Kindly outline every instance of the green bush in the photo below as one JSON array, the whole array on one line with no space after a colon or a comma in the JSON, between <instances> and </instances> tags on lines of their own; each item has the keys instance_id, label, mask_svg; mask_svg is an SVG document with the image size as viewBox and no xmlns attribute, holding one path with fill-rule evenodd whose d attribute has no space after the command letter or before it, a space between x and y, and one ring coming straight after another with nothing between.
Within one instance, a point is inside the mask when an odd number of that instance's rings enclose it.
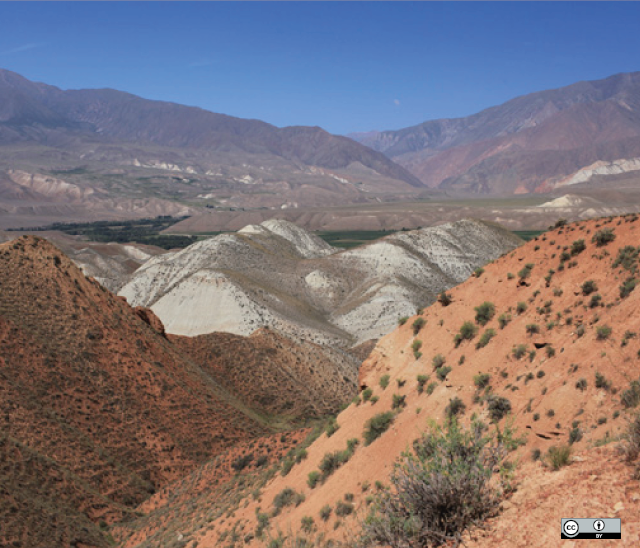
<instances>
[{"instance_id":1,"label":"green bush","mask_svg":"<svg viewBox=\"0 0 640 548\"><path fill-rule=\"evenodd\" d=\"M485 301L480 305L474 308L476 312L475 321L480 325L484 326L494 317L495 313L495 306L493 303Z\"/></svg>"},{"instance_id":2,"label":"green bush","mask_svg":"<svg viewBox=\"0 0 640 548\"><path fill-rule=\"evenodd\" d=\"M445 409L446 416L450 419L464 413L466 409L466 405L464 403L460 398L456 396L452 399L450 399L449 403Z\"/></svg>"},{"instance_id":3,"label":"green bush","mask_svg":"<svg viewBox=\"0 0 640 548\"><path fill-rule=\"evenodd\" d=\"M571 446L565 446L557 447L553 446L548 449L546 457L546 461L551 468L556 471L570 463L571 451Z\"/></svg>"},{"instance_id":4,"label":"green bush","mask_svg":"<svg viewBox=\"0 0 640 548\"><path fill-rule=\"evenodd\" d=\"M327 505L323 506L320 511L319 513L322 520L326 522L330 518L332 511L332 510L331 506L327 504Z\"/></svg>"},{"instance_id":5,"label":"green bush","mask_svg":"<svg viewBox=\"0 0 640 548\"><path fill-rule=\"evenodd\" d=\"M431 382L426 388L426 391L427 395L431 395L435 389L438 385L438 383L434 381L435 382Z\"/></svg>"},{"instance_id":6,"label":"green bush","mask_svg":"<svg viewBox=\"0 0 640 548\"><path fill-rule=\"evenodd\" d=\"M393 394L392 399L392 409L398 409L406 407L406 395Z\"/></svg>"},{"instance_id":7,"label":"green bush","mask_svg":"<svg viewBox=\"0 0 640 548\"><path fill-rule=\"evenodd\" d=\"M527 349L526 345L522 344L517 344L519 345L514 346L512 350L512 352L513 356L517 359L521 359L523 357L527 354Z\"/></svg>"},{"instance_id":8,"label":"green bush","mask_svg":"<svg viewBox=\"0 0 640 548\"><path fill-rule=\"evenodd\" d=\"M491 378L490 374L486 373L478 373L480 374L474 376L473 378L474 384L478 389L483 389L487 386L489 385L490 379Z\"/></svg>"},{"instance_id":9,"label":"green bush","mask_svg":"<svg viewBox=\"0 0 640 548\"><path fill-rule=\"evenodd\" d=\"M621 265L625 269L634 274L637 270L640 248L628 245L620 249L616 258L612 265L615 268Z\"/></svg>"},{"instance_id":10,"label":"green bush","mask_svg":"<svg viewBox=\"0 0 640 548\"><path fill-rule=\"evenodd\" d=\"M391 377L387 374L386 374L382 376L379 381L379 384L382 389L386 389L389 384L390 378Z\"/></svg>"},{"instance_id":11,"label":"green bush","mask_svg":"<svg viewBox=\"0 0 640 548\"><path fill-rule=\"evenodd\" d=\"M282 508L293 505L297 506L304 501L304 495L295 491L291 488L287 487L274 497L273 502L274 509L273 514L275 516L279 514Z\"/></svg>"},{"instance_id":12,"label":"green bush","mask_svg":"<svg viewBox=\"0 0 640 548\"><path fill-rule=\"evenodd\" d=\"M310 533L314 530L314 526L315 526L313 517L309 516L304 516L301 520L301 528L304 532L309 533Z\"/></svg>"},{"instance_id":13,"label":"green bush","mask_svg":"<svg viewBox=\"0 0 640 548\"><path fill-rule=\"evenodd\" d=\"M510 323L512 319L511 315L503 313L498 318L498 322L501 329L504 329L508 323Z\"/></svg>"},{"instance_id":14,"label":"green bush","mask_svg":"<svg viewBox=\"0 0 640 548\"><path fill-rule=\"evenodd\" d=\"M465 321L461 327L459 334L462 340L469 340L475 337L478 329L476 325L469 321Z\"/></svg>"},{"instance_id":15,"label":"green bush","mask_svg":"<svg viewBox=\"0 0 640 548\"><path fill-rule=\"evenodd\" d=\"M586 379L585 378L581 378L576 382L575 386L578 390L582 391L586 390L588 384Z\"/></svg>"},{"instance_id":16,"label":"green bush","mask_svg":"<svg viewBox=\"0 0 640 548\"><path fill-rule=\"evenodd\" d=\"M516 312L519 314L521 314L527 310L527 304L524 302L518 302L516 306Z\"/></svg>"},{"instance_id":17,"label":"green bush","mask_svg":"<svg viewBox=\"0 0 640 548\"><path fill-rule=\"evenodd\" d=\"M384 433L391 425L395 417L394 413L390 411L387 412L379 413L367 421L363 435L365 445L369 445Z\"/></svg>"},{"instance_id":18,"label":"green bush","mask_svg":"<svg viewBox=\"0 0 640 548\"><path fill-rule=\"evenodd\" d=\"M605 245L615 240L616 236L612 228L608 228L596 232L593 237L591 241L600 247Z\"/></svg>"},{"instance_id":19,"label":"green bush","mask_svg":"<svg viewBox=\"0 0 640 548\"><path fill-rule=\"evenodd\" d=\"M477 278L478 278L484 273L484 269L481 267L479 267L475 269L473 275Z\"/></svg>"},{"instance_id":20,"label":"green bush","mask_svg":"<svg viewBox=\"0 0 640 548\"><path fill-rule=\"evenodd\" d=\"M409 317L407 316L403 316L398 319L398 324L401 326L405 324L408 321Z\"/></svg>"},{"instance_id":21,"label":"green bush","mask_svg":"<svg viewBox=\"0 0 640 548\"><path fill-rule=\"evenodd\" d=\"M354 511L354 505L349 502L339 501L336 505L335 512L337 516L342 517L346 516L350 514Z\"/></svg>"},{"instance_id":22,"label":"green bush","mask_svg":"<svg viewBox=\"0 0 640 548\"><path fill-rule=\"evenodd\" d=\"M627 409L637 407L640 403L640 380L635 380L630 382L630 387L622 392L621 397L621 402L623 406Z\"/></svg>"},{"instance_id":23,"label":"green bush","mask_svg":"<svg viewBox=\"0 0 640 548\"><path fill-rule=\"evenodd\" d=\"M591 280L587 280L582 284L581 288L583 295L587 296L596 291L598 290L597 285L595 281Z\"/></svg>"},{"instance_id":24,"label":"green bush","mask_svg":"<svg viewBox=\"0 0 640 548\"><path fill-rule=\"evenodd\" d=\"M451 372L452 368L448 366L443 366L436 369L436 374L437 378L441 381L444 381L449 373Z\"/></svg>"},{"instance_id":25,"label":"green bush","mask_svg":"<svg viewBox=\"0 0 640 548\"><path fill-rule=\"evenodd\" d=\"M637 284L637 280L633 277L627 279L621 284L619 289L620 297L624 298L628 297L635 288Z\"/></svg>"},{"instance_id":26,"label":"green bush","mask_svg":"<svg viewBox=\"0 0 640 548\"><path fill-rule=\"evenodd\" d=\"M600 372L596 372L595 375L595 384L596 388L601 388L608 391L611 387L611 382L604 377Z\"/></svg>"},{"instance_id":27,"label":"green bush","mask_svg":"<svg viewBox=\"0 0 640 548\"><path fill-rule=\"evenodd\" d=\"M322 476L320 472L315 470L308 474L307 485L312 489L316 487L320 482L322 478Z\"/></svg>"},{"instance_id":28,"label":"green bush","mask_svg":"<svg viewBox=\"0 0 640 548\"><path fill-rule=\"evenodd\" d=\"M507 398L499 396L492 396L488 398L488 405L487 407L492 421L497 422L501 420L504 416L511 412L511 403Z\"/></svg>"},{"instance_id":29,"label":"green bush","mask_svg":"<svg viewBox=\"0 0 640 548\"><path fill-rule=\"evenodd\" d=\"M599 340L605 340L609 338L612 332L612 328L606 325L602 325L604 326L598 326L596 329L596 338Z\"/></svg>"},{"instance_id":30,"label":"green bush","mask_svg":"<svg viewBox=\"0 0 640 548\"><path fill-rule=\"evenodd\" d=\"M582 239L580 239L573 242L571 248L571 255L573 256L577 255L586 249L585 241Z\"/></svg>"},{"instance_id":31,"label":"green bush","mask_svg":"<svg viewBox=\"0 0 640 548\"><path fill-rule=\"evenodd\" d=\"M530 277L532 269L534 268L534 264L530 263L527 263L518 273L519 279L520 277L520 282L522 282L528 278Z\"/></svg>"},{"instance_id":32,"label":"green bush","mask_svg":"<svg viewBox=\"0 0 640 548\"><path fill-rule=\"evenodd\" d=\"M418 393L422 393L424 390L424 388L429 379L429 376L425 375L417 375L418 389Z\"/></svg>"},{"instance_id":33,"label":"green bush","mask_svg":"<svg viewBox=\"0 0 640 548\"><path fill-rule=\"evenodd\" d=\"M370 400L373 394L373 390L370 388L366 388L362 393L362 398L364 402L366 402Z\"/></svg>"},{"instance_id":34,"label":"green bush","mask_svg":"<svg viewBox=\"0 0 640 548\"><path fill-rule=\"evenodd\" d=\"M526 332L531 335L532 334L537 334L541 331L538 324L527 324L526 327Z\"/></svg>"},{"instance_id":35,"label":"green bush","mask_svg":"<svg viewBox=\"0 0 640 548\"><path fill-rule=\"evenodd\" d=\"M444 291L443 291L439 294L438 299L438 301L441 305L445 307L452 303L452 298L450 294L448 294Z\"/></svg>"},{"instance_id":36,"label":"green bush","mask_svg":"<svg viewBox=\"0 0 640 548\"><path fill-rule=\"evenodd\" d=\"M413 453L407 453L395 464L391 479L394 488L378 493L371 513L364 522L362 543L366 546L421 547L434 547L452 543L459 546L466 531L484 520L496 511L507 485L504 481L492 482L493 470L504 470L502 463L506 453L503 446L493 438L484 435L481 427L475 422L470 431L465 430L453 419L447 422L444 428L434 427L415 442Z\"/></svg>"},{"instance_id":37,"label":"green bush","mask_svg":"<svg viewBox=\"0 0 640 548\"><path fill-rule=\"evenodd\" d=\"M433 369L436 369L444 365L446 361L446 359L442 354L438 354L432 359L432 363Z\"/></svg>"},{"instance_id":38,"label":"green bush","mask_svg":"<svg viewBox=\"0 0 640 548\"><path fill-rule=\"evenodd\" d=\"M476 344L476 349L484 348L495 335L496 334L495 330L494 330L490 328L484 332Z\"/></svg>"},{"instance_id":39,"label":"green bush","mask_svg":"<svg viewBox=\"0 0 640 548\"><path fill-rule=\"evenodd\" d=\"M415 335L419 334L418 333L426 323L425 319L421 317L419 317L414 321L412 325L413 333Z\"/></svg>"},{"instance_id":40,"label":"green bush","mask_svg":"<svg viewBox=\"0 0 640 548\"><path fill-rule=\"evenodd\" d=\"M340 427L335 417L332 417L328 422L325 428L326 433L328 437L331 437Z\"/></svg>"}]
</instances>

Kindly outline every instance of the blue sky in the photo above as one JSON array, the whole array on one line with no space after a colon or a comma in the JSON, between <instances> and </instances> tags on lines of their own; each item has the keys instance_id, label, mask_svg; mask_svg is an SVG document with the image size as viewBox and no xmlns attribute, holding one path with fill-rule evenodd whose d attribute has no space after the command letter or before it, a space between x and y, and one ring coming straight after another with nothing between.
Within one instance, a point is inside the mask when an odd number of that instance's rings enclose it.
<instances>
[{"instance_id":1,"label":"blue sky","mask_svg":"<svg viewBox=\"0 0 640 548\"><path fill-rule=\"evenodd\" d=\"M64 88L116 88L149 98L173 101L241 117L261 119L276 125L317 125L335 133L406 127L433 118L465 116L522 94L640 69L640 4L633 2L506 3L460 2L229 2L56 3L0 2L0 67Z\"/></svg>"}]
</instances>

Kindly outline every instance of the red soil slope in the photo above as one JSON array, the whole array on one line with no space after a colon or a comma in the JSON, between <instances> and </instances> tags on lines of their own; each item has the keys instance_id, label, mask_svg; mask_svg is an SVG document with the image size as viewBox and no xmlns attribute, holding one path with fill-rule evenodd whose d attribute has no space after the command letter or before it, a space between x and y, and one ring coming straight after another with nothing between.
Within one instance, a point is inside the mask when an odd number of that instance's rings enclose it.
<instances>
[{"instance_id":1,"label":"red soil slope","mask_svg":"<svg viewBox=\"0 0 640 548\"><path fill-rule=\"evenodd\" d=\"M480 372L489 374L493 394L509 399L517 432L526 435L526 443L511 457L519 462L515 477L517 491L505 505L503 513L491 522L485 536L474 533L473 546L560 546L558 529L561 517L619 516L623 521L623 546L637 545L640 526L637 482L613 445L598 446L622 434L635 409L627 409L621 399L630 382L639 378L638 356L640 351L640 290L621 298L619 286L632 275L622 266L613 264L621 247L639 245L640 225L636 216L588 221L556 229L487 265L484 272L450 291L452 303L446 307L437 302L422 313L426 325L414 336L413 318L381 340L362 368L361 384L372 388L377 401L352 404L337 417L340 428L330 437L323 435L308 448L307 456L286 475L277 475L256 493L229 509L224 519L188 526L190 546L263 546L267 539L255 537L258 512L272 514L275 497L289 487L305 496L301 504L289 506L270 518L271 531L300 531L302 517L312 517L317 531L326 539L347 540L357 533L360 519L367 513L367 497L375 492L375 481L388 485L393 463L427 427L427 419L441 423L451 398L458 397L467 405L462 420L467 423L473 413L489 423L489 413L472 380ZM352 437L360 440L350 459L313 489L307 485L308 473L315 471L326 453L344 450ZM391 409L394 395L405 396L406 406L398 411L390 428L368 447L363 444L363 432L368 418ZM544 455L549 447L571 441L575 460L567 467L555 473L532 459L532 450L539 449ZM475 337L456 346L454 339L464 321L474 322L475 308L486 301L494 304L496 313ZM443 381L437 379L431 360L440 353L451 370ZM596 232L611 228L616 240L599 247L592 240ZM353 497L354 513L336 518L337 503L346 499ZM428 375L435 384L432 393L418 391L416 375ZM589 279L598 287L591 295L583 295L582 284ZM484 347L477 345L487 328L496 333ZM334 510L326 522L320 519L319 511L326 504ZM583 239L586 249L571 256L573 242ZM412 347L416 338L422 341L421 355L416 360ZM526 353L518 359L512 351L516 345L525 345ZM497 319L504 313L511 319L502 329ZM386 390L378 384L383 375L391 376ZM526 264L531 264L529 277L518 276ZM150 539L146 546L161 546ZM519 301L527 307L518 313ZM596 373L603 375L596 386ZM179 489L180 481L169 488Z\"/></svg>"}]
</instances>

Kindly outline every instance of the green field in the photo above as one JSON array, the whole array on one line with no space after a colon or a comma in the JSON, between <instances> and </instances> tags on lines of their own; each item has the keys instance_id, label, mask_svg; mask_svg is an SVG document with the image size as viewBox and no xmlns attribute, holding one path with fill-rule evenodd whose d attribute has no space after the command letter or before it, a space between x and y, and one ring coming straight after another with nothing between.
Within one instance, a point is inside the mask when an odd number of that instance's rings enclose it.
<instances>
[{"instance_id":1,"label":"green field","mask_svg":"<svg viewBox=\"0 0 640 548\"><path fill-rule=\"evenodd\" d=\"M316 232L317 235L332 246L349 249L359 246L363 244L397 232L393 230L379 230L375 231L324 231Z\"/></svg>"},{"instance_id":2,"label":"green field","mask_svg":"<svg viewBox=\"0 0 640 548\"><path fill-rule=\"evenodd\" d=\"M514 235L515 234L522 239L526 241L529 241L539 235L545 232L545 230L522 230L518 231L513 231Z\"/></svg>"}]
</instances>

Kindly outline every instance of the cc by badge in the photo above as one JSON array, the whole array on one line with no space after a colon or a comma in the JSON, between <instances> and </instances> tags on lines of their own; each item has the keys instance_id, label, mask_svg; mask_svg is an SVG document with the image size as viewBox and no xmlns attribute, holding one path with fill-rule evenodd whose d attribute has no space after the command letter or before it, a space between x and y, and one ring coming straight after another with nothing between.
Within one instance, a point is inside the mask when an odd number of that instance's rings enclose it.
<instances>
[{"instance_id":1,"label":"cc by badge","mask_svg":"<svg viewBox=\"0 0 640 548\"><path fill-rule=\"evenodd\" d=\"M566 535L571 537L576 536L579 532L579 527L577 522L573 520L569 520L564 523L563 530L565 534Z\"/></svg>"}]
</instances>

